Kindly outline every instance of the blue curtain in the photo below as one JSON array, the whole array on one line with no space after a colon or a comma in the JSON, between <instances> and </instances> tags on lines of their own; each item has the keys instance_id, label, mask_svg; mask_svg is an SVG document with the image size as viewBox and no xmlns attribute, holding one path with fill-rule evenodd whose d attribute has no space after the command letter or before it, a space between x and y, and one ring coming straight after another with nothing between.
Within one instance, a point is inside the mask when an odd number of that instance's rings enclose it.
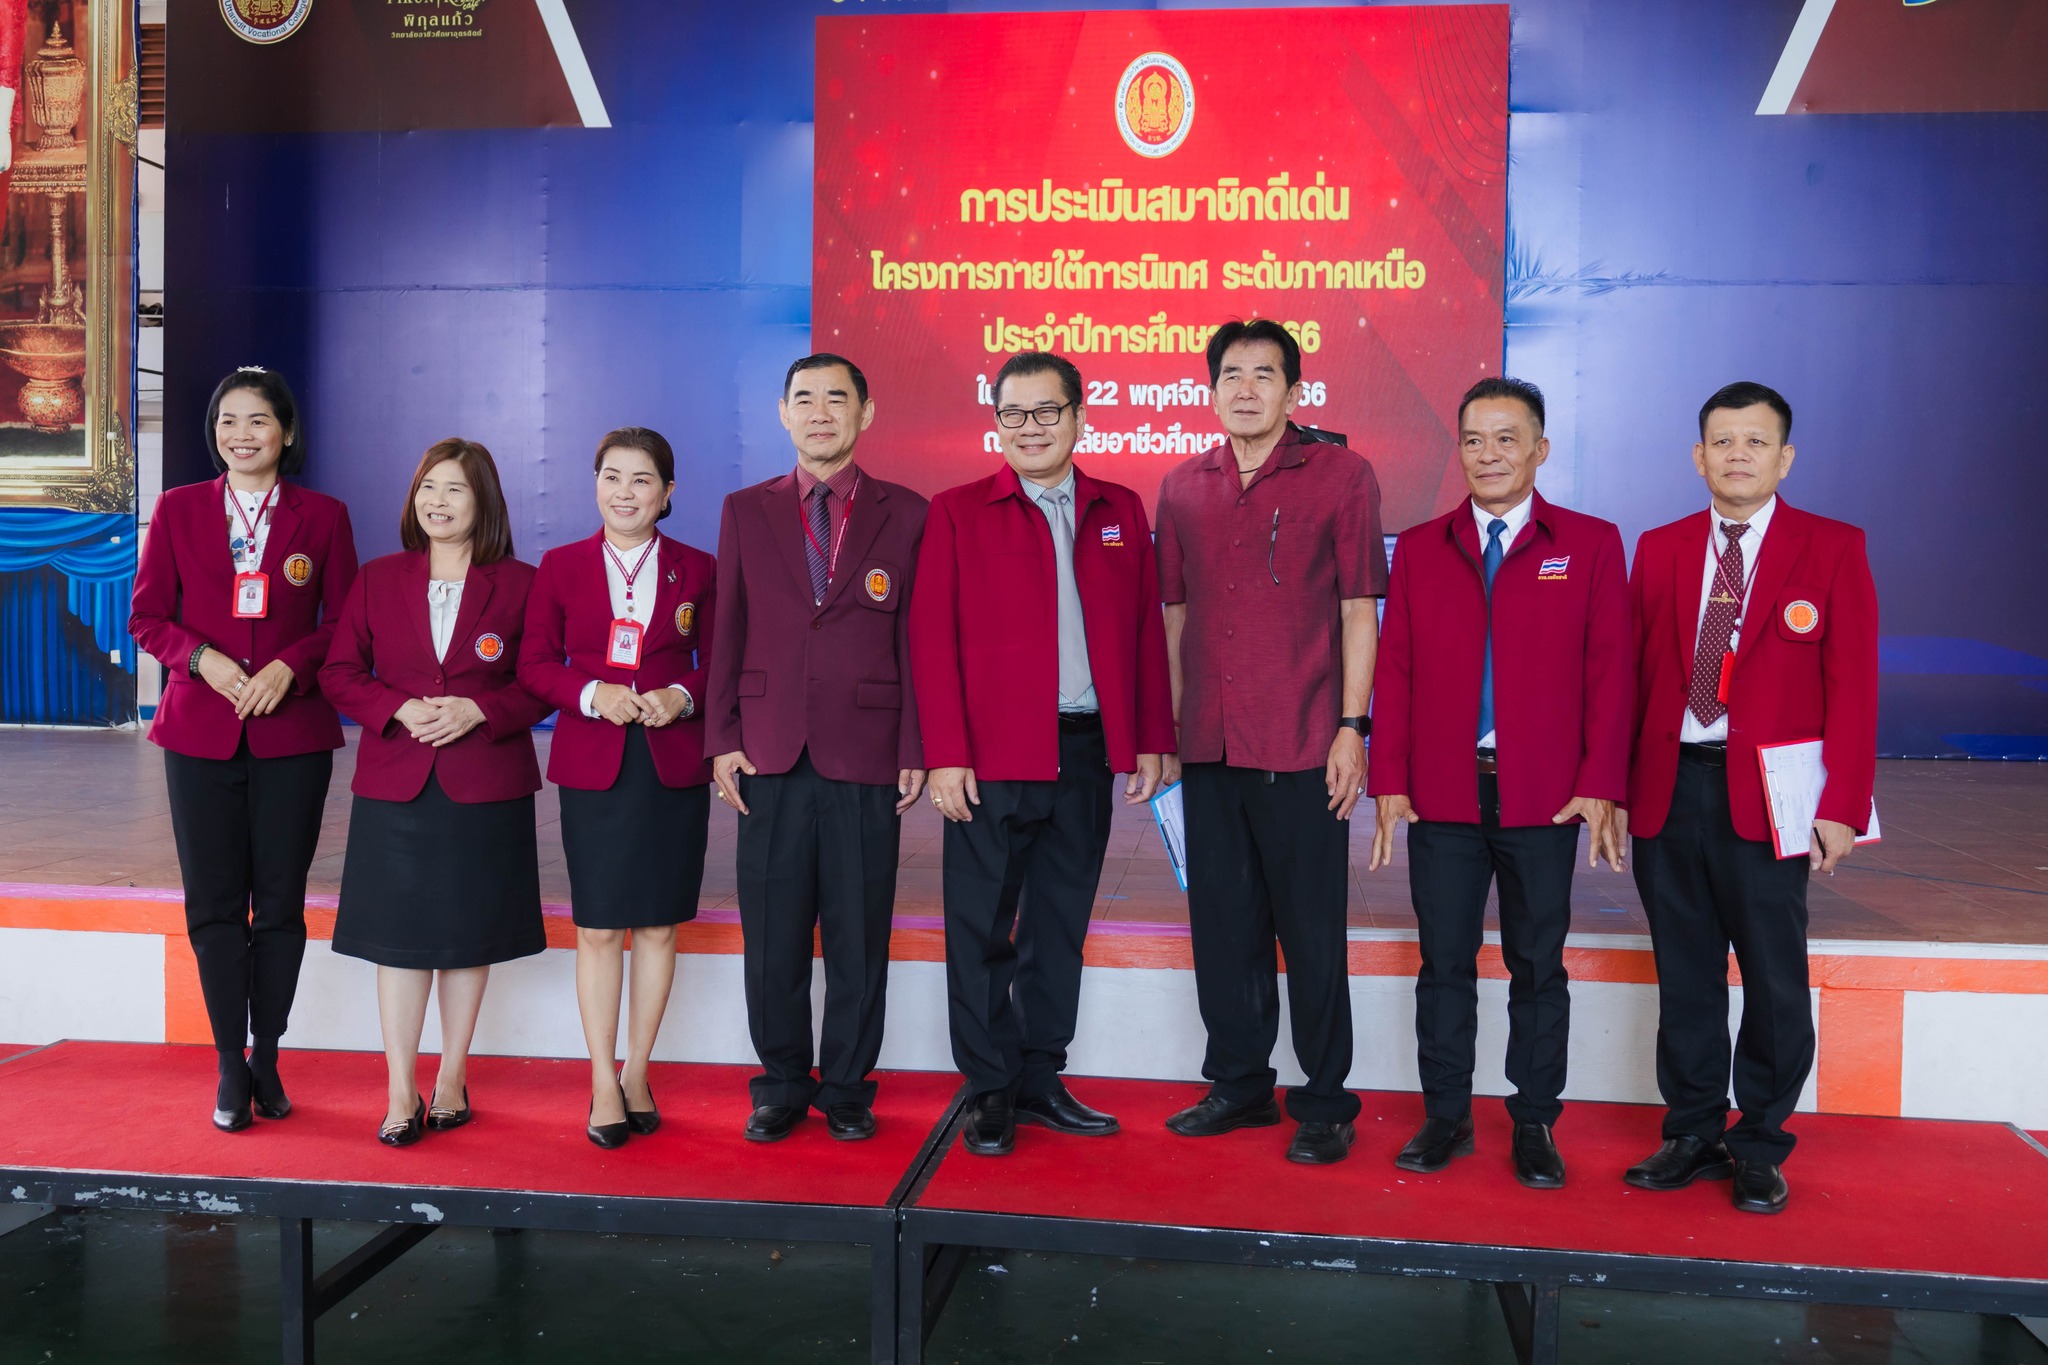
<instances>
[{"instance_id":1,"label":"blue curtain","mask_svg":"<svg viewBox=\"0 0 2048 1365\"><path fill-rule=\"evenodd\" d=\"M135 719L135 649L127 628L137 553L136 518L126 514L90 514L50 508L0 508L0 722L43 724L113 724Z\"/></svg>"}]
</instances>

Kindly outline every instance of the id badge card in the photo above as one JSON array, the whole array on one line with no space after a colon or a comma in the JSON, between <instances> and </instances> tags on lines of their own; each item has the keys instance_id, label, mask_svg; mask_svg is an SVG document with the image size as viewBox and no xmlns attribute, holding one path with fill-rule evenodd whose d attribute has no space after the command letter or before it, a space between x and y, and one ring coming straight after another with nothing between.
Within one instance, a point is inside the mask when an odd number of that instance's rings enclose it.
<instances>
[{"instance_id":1,"label":"id badge card","mask_svg":"<svg viewBox=\"0 0 2048 1365\"><path fill-rule=\"evenodd\" d=\"M244 572L236 575L234 582L234 595L233 616L237 619L261 619L267 615L268 587L268 576L261 572Z\"/></svg>"},{"instance_id":2,"label":"id badge card","mask_svg":"<svg viewBox=\"0 0 2048 1365\"><path fill-rule=\"evenodd\" d=\"M628 619L615 619L611 624L609 637L608 662L613 666L636 671L641 666L641 651L644 629L641 623Z\"/></svg>"},{"instance_id":3,"label":"id badge card","mask_svg":"<svg viewBox=\"0 0 2048 1365\"><path fill-rule=\"evenodd\" d=\"M1718 701L1725 706L1729 703L1730 688L1736 655L1733 649L1725 650L1721 663L1716 695Z\"/></svg>"}]
</instances>

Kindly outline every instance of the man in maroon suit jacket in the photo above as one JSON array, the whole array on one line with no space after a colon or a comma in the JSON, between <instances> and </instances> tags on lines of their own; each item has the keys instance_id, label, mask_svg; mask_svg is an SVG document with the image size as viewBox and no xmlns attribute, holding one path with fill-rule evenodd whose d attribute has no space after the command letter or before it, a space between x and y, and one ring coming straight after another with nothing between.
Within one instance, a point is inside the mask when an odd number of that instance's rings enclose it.
<instances>
[{"instance_id":1,"label":"man in maroon suit jacket","mask_svg":"<svg viewBox=\"0 0 2048 1365\"><path fill-rule=\"evenodd\" d=\"M975 1095L963 1143L978 1155L1011 1151L1018 1119L1082 1136L1114 1133L1117 1121L1076 1101L1059 1078L1076 1025L1084 940L1108 838L1113 772L1128 773L1126 803L1150 800L1175 742L1161 611L1147 517L1134 490L1086 476L1071 458L1085 421L1080 372L1062 357L1030 351L1006 361L995 383L997 434L1008 463L993 475L939 494L932 505L912 609L912 654L933 800L946 818L943 880L953 1056Z\"/></svg>"},{"instance_id":2,"label":"man in maroon suit jacket","mask_svg":"<svg viewBox=\"0 0 2048 1365\"><path fill-rule=\"evenodd\" d=\"M872 1072L882 1045L900 818L924 789L924 767L909 669L907 607L928 504L915 492L864 473L855 462L856 443L875 415L863 373L843 357L819 353L791 364L778 410L799 455L795 471L731 494L724 503L718 550L717 630L707 687L705 745L719 798L739 811L737 866L749 1026L764 1072L750 1083L754 1107L745 1135L756 1141L780 1140L816 1104L835 1138L860 1139L874 1132ZM814 1078L810 998L813 926L821 932L826 977L825 1018Z\"/></svg>"},{"instance_id":3,"label":"man in maroon suit jacket","mask_svg":"<svg viewBox=\"0 0 2048 1365\"><path fill-rule=\"evenodd\" d=\"M1815 1057L1806 940L1808 871L1832 872L1870 818L1875 762L1878 613L1861 530L1790 507L1775 492L1794 461L1789 404L1760 383L1737 383L1716 392L1702 408L1694 461L1711 494L1711 509L1643 534L1630 581L1639 663L1628 815L1634 838L1635 875L1652 931L1661 1002L1656 1071L1667 1108L1661 1149L1627 1173L1628 1182L1649 1189L1676 1189L1698 1178L1733 1178L1737 1209L1775 1214L1788 1199L1780 1166L1795 1144L1785 1127ZM1778 858L1757 753L1759 745L1820 740L1826 777L1807 855ZM1738 1121L1728 1126L1727 959L1731 945L1741 972L1745 1002L1732 1067Z\"/></svg>"},{"instance_id":4,"label":"man in maroon suit jacket","mask_svg":"<svg viewBox=\"0 0 2048 1365\"><path fill-rule=\"evenodd\" d=\"M1566 1175L1550 1131L1563 1110L1570 1002L1563 957L1580 820L1589 827L1588 866L1602 853L1618 871L1623 861L1615 808L1625 794L1633 665L1622 539L1614 524L1552 505L1533 486L1548 453L1542 393L1524 381L1494 376L1475 383L1459 404L1460 455L1471 495L1447 514L1408 530L1397 541L1380 647L1368 787L1378 806L1371 870L1390 863L1396 826L1408 821L1409 874L1423 957L1415 988L1418 1058L1427 1118L1395 1164L1428 1173L1473 1150L1471 1099L1477 1017L1477 963L1489 884L1499 884L1501 952L1509 971L1508 1111L1515 1124L1510 1154L1517 1179L1533 1188L1558 1188Z\"/></svg>"}]
</instances>

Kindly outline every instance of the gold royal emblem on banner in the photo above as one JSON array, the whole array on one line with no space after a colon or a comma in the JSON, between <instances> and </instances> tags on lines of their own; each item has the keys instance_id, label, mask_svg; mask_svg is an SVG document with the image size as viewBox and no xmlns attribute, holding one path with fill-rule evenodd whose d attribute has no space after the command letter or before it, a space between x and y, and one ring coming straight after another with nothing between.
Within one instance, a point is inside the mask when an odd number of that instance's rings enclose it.
<instances>
[{"instance_id":1,"label":"gold royal emblem on banner","mask_svg":"<svg viewBox=\"0 0 2048 1365\"><path fill-rule=\"evenodd\" d=\"M239 37L256 44L271 44L289 37L304 25L314 0L219 0L221 14L228 27Z\"/></svg>"},{"instance_id":2,"label":"gold royal emblem on banner","mask_svg":"<svg viewBox=\"0 0 2048 1365\"><path fill-rule=\"evenodd\" d=\"M1153 51L1137 57L1125 69L1116 92L1115 117L1120 134L1132 151L1149 158L1161 158L1173 152L1183 143L1191 127L1195 110L1195 92L1186 68L1168 53Z\"/></svg>"}]
</instances>

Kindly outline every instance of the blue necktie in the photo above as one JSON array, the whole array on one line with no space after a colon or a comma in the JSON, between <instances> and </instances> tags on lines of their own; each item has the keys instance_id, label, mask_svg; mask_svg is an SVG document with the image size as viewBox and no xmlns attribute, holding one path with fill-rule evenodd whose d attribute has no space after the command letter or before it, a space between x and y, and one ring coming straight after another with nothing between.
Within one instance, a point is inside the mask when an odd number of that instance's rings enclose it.
<instances>
[{"instance_id":1,"label":"blue necktie","mask_svg":"<svg viewBox=\"0 0 2048 1365\"><path fill-rule=\"evenodd\" d=\"M1494 707L1493 664L1489 607L1489 620L1481 688L1478 728L1478 738L1483 738L1495 730ZM1483 558L1485 584L1489 602L1494 579L1504 557L1502 538L1507 529L1507 522L1496 517L1488 523L1488 539Z\"/></svg>"}]
</instances>

